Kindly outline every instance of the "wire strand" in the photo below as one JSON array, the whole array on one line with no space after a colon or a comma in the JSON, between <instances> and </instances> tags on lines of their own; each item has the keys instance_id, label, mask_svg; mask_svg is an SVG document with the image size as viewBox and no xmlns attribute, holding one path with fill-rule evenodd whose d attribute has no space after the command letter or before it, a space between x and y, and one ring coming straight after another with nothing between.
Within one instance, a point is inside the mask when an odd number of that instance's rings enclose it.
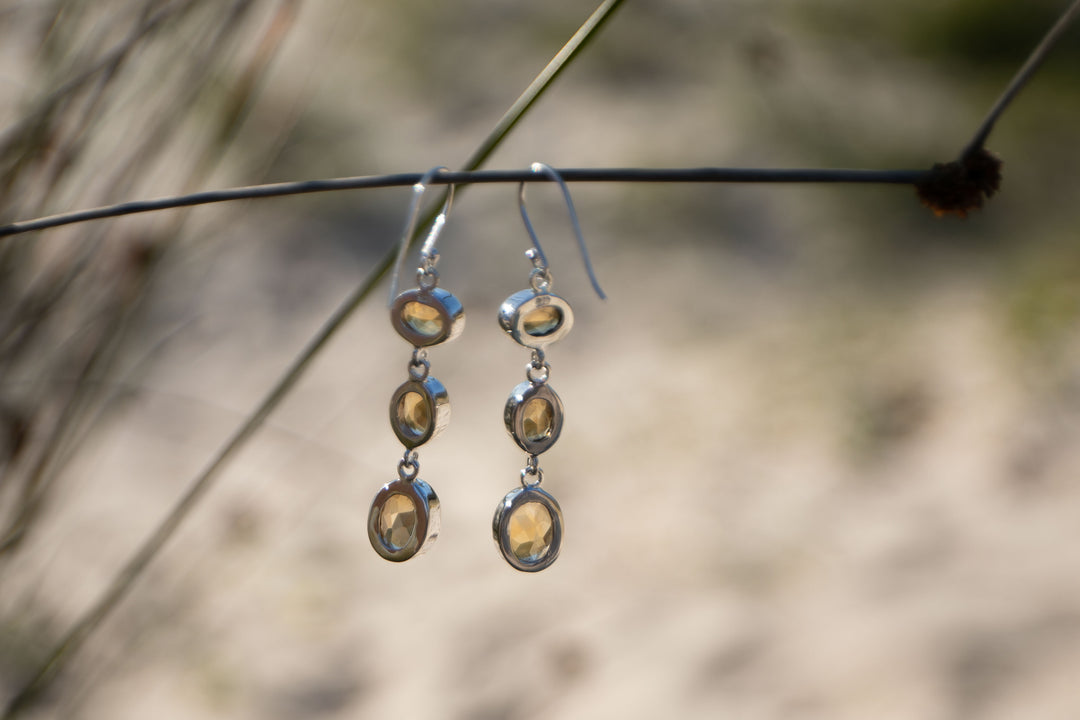
<instances>
[{"instance_id":1,"label":"wire strand","mask_svg":"<svg viewBox=\"0 0 1080 720\"><path fill-rule=\"evenodd\" d=\"M9 236L94 220L223 202L269 198L324 192L411 186L420 181L423 173L400 173L394 174L350 177L248 186L140 201L134 201L20 221L0 227L0 237ZM926 170L793 169L701 167L697 168L578 168L556 169L566 182L654 183L822 183L915 185L927 175ZM536 182L553 182L549 178L524 169L444 172L429 180L431 185L456 185Z\"/></svg>"}]
</instances>

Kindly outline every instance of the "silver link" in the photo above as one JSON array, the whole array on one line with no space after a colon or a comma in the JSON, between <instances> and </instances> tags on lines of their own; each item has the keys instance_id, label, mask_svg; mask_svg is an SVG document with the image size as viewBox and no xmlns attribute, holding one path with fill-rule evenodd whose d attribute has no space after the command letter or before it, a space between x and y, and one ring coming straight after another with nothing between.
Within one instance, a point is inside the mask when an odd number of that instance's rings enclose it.
<instances>
[{"instance_id":1,"label":"silver link","mask_svg":"<svg viewBox=\"0 0 1080 720\"><path fill-rule=\"evenodd\" d=\"M430 290L436 287L438 283L438 274L434 267L428 268L422 267L417 269L417 285L423 290Z\"/></svg>"},{"instance_id":2,"label":"silver link","mask_svg":"<svg viewBox=\"0 0 1080 720\"><path fill-rule=\"evenodd\" d=\"M417 477L419 470L418 454L413 450L406 449L403 458L399 463L398 468L398 474L400 479L405 482L410 482Z\"/></svg>"},{"instance_id":3,"label":"silver link","mask_svg":"<svg viewBox=\"0 0 1080 720\"><path fill-rule=\"evenodd\" d=\"M531 362L527 367L527 371L526 375L529 382L535 385L540 385L546 383L550 373L550 367L546 361L543 349L533 349Z\"/></svg>"},{"instance_id":4,"label":"silver link","mask_svg":"<svg viewBox=\"0 0 1080 720\"><path fill-rule=\"evenodd\" d=\"M425 245L425 249L421 254L421 263L417 270L417 282L420 288L424 290L430 290L437 286L438 282L438 273L436 269L439 258L439 253L433 248L428 249Z\"/></svg>"},{"instance_id":5,"label":"silver link","mask_svg":"<svg viewBox=\"0 0 1080 720\"><path fill-rule=\"evenodd\" d=\"M430 363L427 359L426 354L426 350L422 348L415 348L412 355L408 368L409 375L411 379L418 382L422 382L427 379L430 369Z\"/></svg>"},{"instance_id":6,"label":"silver link","mask_svg":"<svg viewBox=\"0 0 1080 720\"><path fill-rule=\"evenodd\" d=\"M539 486L543 480L543 471L540 469L537 455L530 454L527 460L526 467L521 470L520 477L520 481L523 487L527 488ZM526 478L530 476L535 477L535 482L529 483Z\"/></svg>"},{"instance_id":7,"label":"silver link","mask_svg":"<svg viewBox=\"0 0 1080 720\"><path fill-rule=\"evenodd\" d=\"M545 293L549 292L552 282L552 277L550 271L545 268L535 268L531 271L529 280L531 288L538 293Z\"/></svg>"}]
</instances>

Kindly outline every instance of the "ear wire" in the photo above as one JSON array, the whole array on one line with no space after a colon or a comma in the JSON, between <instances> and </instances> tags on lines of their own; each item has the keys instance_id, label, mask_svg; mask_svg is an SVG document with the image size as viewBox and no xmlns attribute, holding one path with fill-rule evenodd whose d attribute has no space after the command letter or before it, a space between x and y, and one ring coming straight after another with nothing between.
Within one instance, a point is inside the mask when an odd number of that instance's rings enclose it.
<instances>
[{"instance_id":1,"label":"ear wire","mask_svg":"<svg viewBox=\"0 0 1080 720\"><path fill-rule=\"evenodd\" d=\"M444 166L438 166L426 172L417 183L412 186L413 194L409 207L405 226L398 244L398 249L391 281L390 295L388 304L392 304L398 293L400 271L416 228L422 196L431 180L440 173L449 169ZM436 258L435 243L445 224L448 214L452 208L455 186L449 183L447 199L432 224L427 237L422 245L421 256L424 260L432 261Z\"/></svg>"},{"instance_id":2,"label":"ear wire","mask_svg":"<svg viewBox=\"0 0 1080 720\"><path fill-rule=\"evenodd\" d=\"M542 173L560 186L567 206L571 222L581 253L585 269L594 290L601 299L607 299L601 287L594 272L575 208L567 185L559 173L551 167L543 163L535 162L529 167L533 173ZM525 197L526 182L522 182L519 186L518 198L520 213L535 250L535 254L531 256L538 269L546 273L548 266L547 260L527 213Z\"/></svg>"}]
</instances>

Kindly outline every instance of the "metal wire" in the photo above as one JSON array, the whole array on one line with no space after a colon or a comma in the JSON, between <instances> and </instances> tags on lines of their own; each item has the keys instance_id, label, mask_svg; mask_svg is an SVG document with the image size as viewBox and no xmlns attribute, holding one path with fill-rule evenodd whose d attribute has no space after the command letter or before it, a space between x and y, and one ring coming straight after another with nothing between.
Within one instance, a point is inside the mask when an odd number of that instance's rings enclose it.
<instances>
[{"instance_id":1,"label":"metal wire","mask_svg":"<svg viewBox=\"0 0 1080 720\"><path fill-rule=\"evenodd\" d=\"M699 168L569 168L556 170L566 182L661 183L822 183L915 185L929 174L927 170L790 169L789 169L703 167ZM0 227L0 237L95 220L213 203L335 191L411 186L424 178L419 172L383 175L351 177L249 186L141 201L135 201L21 221ZM550 182L549 178L527 170L445 171L429 180L429 185L456 185L535 182Z\"/></svg>"}]
</instances>

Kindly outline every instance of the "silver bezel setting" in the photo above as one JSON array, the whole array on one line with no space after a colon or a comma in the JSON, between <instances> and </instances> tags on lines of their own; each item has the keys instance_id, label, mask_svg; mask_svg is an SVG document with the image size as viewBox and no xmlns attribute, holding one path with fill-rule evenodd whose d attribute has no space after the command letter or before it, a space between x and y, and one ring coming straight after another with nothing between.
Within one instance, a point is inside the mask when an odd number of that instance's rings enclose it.
<instances>
[{"instance_id":1,"label":"silver bezel setting","mask_svg":"<svg viewBox=\"0 0 1080 720\"><path fill-rule=\"evenodd\" d=\"M560 506L553 496L537 486L533 485L514 489L506 495L495 511L493 522L493 535L496 543L505 560L515 569L525 572L538 572L550 566L557 558L560 550L563 530L563 520ZM552 536L548 551L540 558L532 562L525 561L517 557L511 549L509 533L509 523L514 511L519 507L530 502L535 502L544 506L550 514L552 525Z\"/></svg>"},{"instance_id":2,"label":"silver bezel setting","mask_svg":"<svg viewBox=\"0 0 1080 720\"><path fill-rule=\"evenodd\" d=\"M518 446L529 454L538 455L549 449L558 439L562 429L564 413L562 401L552 388L546 383L523 382L515 387L507 401L504 411L504 421L507 430ZM524 412L527 405L532 399L544 399L551 405L553 414L551 434L542 439L530 442L524 431Z\"/></svg>"},{"instance_id":3,"label":"silver bezel setting","mask_svg":"<svg viewBox=\"0 0 1080 720\"><path fill-rule=\"evenodd\" d=\"M429 549L436 539L440 528L440 503L434 491L427 483L420 479L408 480L397 479L384 485L375 496L369 513L368 528L369 539L375 551L384 559L394 562L403 562ZM379 525L383 506L388 499L395 494L400 494L409 498L413 503L417 513L416 529L408 544L400 548L395 548L384 543Z\"/></svg>"},{"instance_id":4,"label":"silver bezel setting","mask_svg":"<svg viewBox=\"0 0 1080 720\"><path fill-rule=\"evenodd\" d=\"M456 338L464 329L465 314L461 302L448 291L436 287L428 289L416 288L400 293L392 303L390 312L391 322L396 332L415 347L426 347L436 345ZM405 305L411 302L417 302L434 309L438 312L443 330L436 335L426 335L415 330L402 317Z\"/></svg>"},{"instance_id":5,"label":"silver bezel setting","mask_svg":"<svg viewBox=\"0 0 1080 720\"><path fill-rule=\"evenodd\" d=\"M390 424L396 436L406 448L411 449L424 444L434 437L448 425L450 418L450 408L448 394L442 383L435 378L430 376L423 380L410 380L398 387L392 396L389 407ZM399 421L397 409L402 397L409 392L419 393L426 404L430 421L425 432L418 435L411 432Z\"/></svg>"},{"instance_id":6,"label":"silver bezel setting","mask_svg":"<svg viewBox=\"0 0 1080 720\"><path fill-rule=\"evenodd\" d=\"M527 289L514 294L505 300L499 308L498 319L500 325L518 344L534 349L541 349L559 340L569 332L573 324L573 315L569 303L554 294ZM537 336L526 333L524 329L524 319L533 310L551 305L560 311L562 319L558 327L545 335Z\"/></svg>"}]
</instances>

